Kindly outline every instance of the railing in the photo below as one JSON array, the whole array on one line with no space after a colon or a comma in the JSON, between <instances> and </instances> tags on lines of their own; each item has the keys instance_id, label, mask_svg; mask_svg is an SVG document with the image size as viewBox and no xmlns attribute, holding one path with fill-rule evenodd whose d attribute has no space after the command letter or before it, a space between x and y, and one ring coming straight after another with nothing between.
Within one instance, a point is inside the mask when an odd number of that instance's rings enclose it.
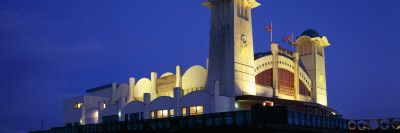
<instances>
[{"instance_id":1,"label":"railing","mask_svg":"<svg viewBox=\"0 0 400 133\"><path fill-rule=\"evenodd\" d=\"M316 115L300 112L292 111L288 111L288 124L292 126L309 127L318 128L337 129L347 129L347 126L348 120L340 118L338 118L334 116L324 116Z\"/></svg>"},{"instance_id":2,"label":"railing","mask_svg":"<svg viewBox=\"0 0 400 133\"><path fill-rule=\"evenodd\" d=\"M368 132L375 131L380 132L385 131L385 132L389 131L400 132L400 118L388 118L386 119L372 119L354 120L350 120L348 123L348 128L349 132L363 132L370 131Z\"/></svg>"},{"instance_id":3,"label":"railing","mask_svg":"<svg viewBox=\"0 0 400 133\"><path fill-rule=\"evenodd\" d=\"M208 114L175 117L129 121L125 121L110 123L93 124L72 126L51 128L51 130L45 131L37 131L37 133L68 133L72 132L81 133L93 133L116 132L134 132L177 131L202 130L206 129L211 131L215 130L219 130L223 131L232 130L260 131L290 130L293 132L321 131L329 130L344 131L347 127L348 120L327 116L320 116L299 112L289 111L281 116L264 118L263 115L257 116L249 110L245 111L241 111L227 112ZM281 122L281 124L266 122L254 121L258 118L265 119L274 119ZM269 129L274 126L278 126L278 128Z\"/></svg>"},{"instance_id":4,"label":"railing","mask_svg":"<svg viewBox=\"0 0 400 133\"><path fill-rule=\"evenodd\" d=\"M151 119L132 121L127 121L103 124L94 124L82 125L66 127L59 127L51 128L51 131L36 131L39 133L72 133L70 132L79 133L92 133L115 132L130 132L163 131L170 131L176 129L199 128L219 128L243 126L247 126L251 125L251 111L237 111L233 112L229 112L209 114L197 115L188 116L172 117L167 118Z\"/></svg>"}]
</instances>

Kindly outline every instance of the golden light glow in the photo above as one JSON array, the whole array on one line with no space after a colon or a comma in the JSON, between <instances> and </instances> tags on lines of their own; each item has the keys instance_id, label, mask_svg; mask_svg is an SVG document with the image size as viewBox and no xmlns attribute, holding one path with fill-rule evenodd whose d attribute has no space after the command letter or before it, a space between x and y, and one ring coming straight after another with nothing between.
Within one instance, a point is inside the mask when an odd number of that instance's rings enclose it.
<instances>
[{"instance_id":1,"label":"golden light glow","mask_svg":"<svg viewBox=\"0 0 400 133\"><path fill-rule=\"evenodd\" d=\"M325 76L321 75L319 77L319 82L322 83L323 83L324 79L324 77Z\"/></svg>"},{"instance_id":2,"label":"golden light glow","mask_svg":"<svg viewBox=\"0 0 400 133\"><path fill-rule=\"evenodd\" d=\"M196 106L193 106L189 108L190 115L195 115L196 113Z\"/></svg>"},{"instance_id":3,"label":"golden light glow","mask_svg":"<svg viewBox=\"0 0 400 133\"><path fill-rule=\"evenodd\" d=\"M203 106L191 106L189 109L190 116L191 115L196 115L203 114Z\"/></svg>"},{"instance_id":4,"label":"golden light glow","mask_svg":"<svg viewBox=\"0 0 400 133\"><path fill-rule=\"evenodd\" d=\"M168 117L168 110L162 110L162 115L163 119L164 117Z\"/></svg>"},{"instance_id":5,"label":"golden light glow","mask_svg":"<svg viewBox=\"0 0 400 133\"><path fill-rule=\"evenodd\" d=\"M186 108L182 108L182 116L186 116L187 114L187 110L186 112L187 109Z\"/></svg>"},{"instance_id":6,"label":"golden light glow","mask_svg":"<svg viewBox=\"0 0 400 133\"><path fill-rule=\"evenodd\" d=\"M158 110L157 113L157 118L162 118L162 113L163 111L162 110Z\"/></svg>"},{"instance_id":7,"label":"golden light glow","mask_svg":"<svg viewBox=\"0 0 400 133\"><path fill-rule=\"evenodd\" d=\"M106 104L104 102L103 107L104 108L106 108Z\"/></svg>"},{"instance_id":8,"label":"golden light glow","mask_svg":"<svg viewBox=\"0 0 400 133\"><path fill-rule=\"evenodd\" d=\"M203 114L203 106L198 106L195 108L197 108L196 112L197 110L197 114Z\"/></svg>"},{"instance_id":9,"label":"golden light glow","mask_svg":"<svg viewBox=\"0 0 400 133\"><path fill-rule=\"evenodd\" d=\"M155 114L153 110L151 113L151 119L154 119L155 118Z\"/></svg>"},{"instance_id":10,"label":"golden light glow","mask_svg":"<svg viewBox=\"0 0 400 133\"><path fill-rule=\"evenodd\" d=\"M170 117L174 117L174 109L170 109Z\"/></svg>"},{"instance_id":11,"label":"golden light glow","mask_svg":"<svg viewBox=\"0 0 400 133\"><path fill-rule=\"evenodd\" d=\"M83 103L78 103L74 105L74 108L77 109L81 108L83 105Z\"/></svg>"},{"instance_id":12,"label":"golden light glow","mask_svg":"<svg viewBox=\"0 0 400 133\"><path fill-rule=\"evenodd\" d=\"M321 37L317 37L311 38L312 41L321 46L325 47L331 45L328 41L326 37L324 35L323 37L319 38Z\"/></svg>"}]
</instances>

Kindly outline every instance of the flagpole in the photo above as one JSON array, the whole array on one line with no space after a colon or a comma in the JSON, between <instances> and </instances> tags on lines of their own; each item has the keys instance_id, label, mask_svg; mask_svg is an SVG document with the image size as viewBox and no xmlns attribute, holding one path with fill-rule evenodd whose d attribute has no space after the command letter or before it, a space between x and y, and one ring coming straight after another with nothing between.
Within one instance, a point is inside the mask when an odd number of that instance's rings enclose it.
<instances>
[{"instance_id":1,"label":"flagpole","mask_svg":"<svg viewBox=\"0 0 400 133\"><path fill-rule=\"evenodd\" d=\"M294 38L293 33L292 31L292 38L291 43L293 43ZM292 44L292 49L294 53L295 51L295 49L293 45Z\"/></svg>"},{"instance_id":2,"label":"flagpole","mask_svg":"<svg viewBox=\"0 0 400 133\"><path fill-rule=\"evenodd\" d=\"M272 43L272 20L270 24L271 28L271 45Z\"/></svg>"}]
</instances>

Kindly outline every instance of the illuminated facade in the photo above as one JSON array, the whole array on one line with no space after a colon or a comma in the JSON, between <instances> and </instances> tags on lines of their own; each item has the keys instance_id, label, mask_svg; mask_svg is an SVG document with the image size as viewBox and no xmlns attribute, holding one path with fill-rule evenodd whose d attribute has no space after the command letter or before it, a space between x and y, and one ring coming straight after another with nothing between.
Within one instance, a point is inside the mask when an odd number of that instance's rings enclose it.
<instances>
[{"instance_id":1,"label":"illuminated facade","mask_svg":"<svg viewBox=\"0 0 400 133\"><path fill-rule=\"evenodd\" d=\"M254 54L251 15L251 9L261 5L254 0L213 0L201 4L211 9L210 43L209 56L206 67L196 65L189 68L186 72L182 72L182 66L176 66L175 73L167 72L159 76L156 72L150 72L151 79L143 78L137 80L133 77L129 79L129 83L113 83L87 90L91 94L71 98L63 100L63 124L68 125L88 124L160 118L242 110L248 110L252 105L262 103L269 106L278 105L290 106L292 110L297 110L322 115L327 115L333 111L327 107L326 83L325 78L324 47L330 45L325 37L320 37L317 31L311 30L305 31L292 45L296 47L296 53L280 47L275 43L271 44L271 52Z\"/></svg>"}]
</instances>

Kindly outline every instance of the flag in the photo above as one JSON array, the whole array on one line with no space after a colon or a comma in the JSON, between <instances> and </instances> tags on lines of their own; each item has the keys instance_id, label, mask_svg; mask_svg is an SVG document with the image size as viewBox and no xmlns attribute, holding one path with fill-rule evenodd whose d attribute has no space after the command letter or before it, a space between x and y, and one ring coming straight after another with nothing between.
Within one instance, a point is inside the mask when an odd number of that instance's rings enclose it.
<instances>
[{"instance_id":1,"label":"flag","mask_svg":"<svg viewBox=\"0 0 400 133\"><path fill-rule=\"evenodd\" d=\"M272 30L272 25L268 26L264 29L268 32L271 32Z\"/></svg>"},{"instance_id":2,"label":"flag","mask_svg":"<svg viewBox=\"0 0 400 133\"><path fill-rule=\"evenodd\" d=\"M289 36L285 36L282 40L285 42L292 41L293 40L293 36L291 35Z\"/></svg>"}]
</instances>

